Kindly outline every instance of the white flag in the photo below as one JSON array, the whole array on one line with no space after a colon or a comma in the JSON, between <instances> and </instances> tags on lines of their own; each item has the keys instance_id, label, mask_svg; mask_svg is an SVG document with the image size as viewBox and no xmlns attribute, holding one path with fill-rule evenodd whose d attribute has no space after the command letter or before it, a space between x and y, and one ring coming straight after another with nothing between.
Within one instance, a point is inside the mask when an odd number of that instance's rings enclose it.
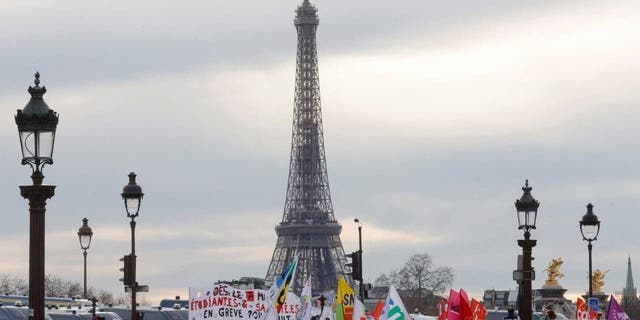
<instances>
[{"instance_id":1,"label":"white flag","mask_svg":"<svg viewBox=\"0 0 640 320\"><path fill-rule=\"evenodd\" d=\"M292 292L287 292L286 301L282 304L283 305L279 313L275 308L268 308L263 318L265 320L293 319L296 319L298 315L298 311L300 308L300 298Z\"/></svg>"},{"instance_id":2,"label":"white flag","mask_svg":"<svg viewBox=\"0 0 640 320\"><path fill-rule=\"evenodd\" d=\"M279 313L282 313L282 309L286 300L288 297L289 287L291 283L295 283L293 278L299 261L299 254L296 254L296 256L285 269L280 277L277 279L269 290L267 296L267 309L258 320L272 320L277 319Z\"/></svg>"},{"instance_id":3,"label":"white flag","mask_svg":"<svg viewBox=\"0 0 640 320\"><path fill-rule=\"evenodd\" d=\"M310 276L306 279L300 298L300 305L301 309L298 313L298 320L310 320L312 316L311 312L312 310L312 295L311 280Z\"/></svg>"},{"instance_id":4,"label":"white flag","mask_svg":"<svg viewBox=\"0 0 640 320\"><path fill-rule=\"evenodd\" d=\"M380 320L408 320L412 319L410 315L407 311L399 295L394 286L390 286L388 294L383 311L380 317Z\"/></svg>"},{"instance_id":5,"label":"white flag","mask_svg":"<svg viewBox=\"0 0 640 320\"><path fill-rule=\"evenodd\" d=\"M329 304L328 306L326 305L322 310L322 314L320 314L320 320L334 320L335 318L335 314L331 306Z\"/></svg>"},{"instance_id":6,"label":"white flag","mask_svg":"<svg viewBox=\"0 0 640 320\"><path fill-rule=\"evenodd\" d=\"M356 297L355 298L355 303L353 313L352 320L366 320L366 314L365 307L361 301Z\"/></svg>"}]
</instances>

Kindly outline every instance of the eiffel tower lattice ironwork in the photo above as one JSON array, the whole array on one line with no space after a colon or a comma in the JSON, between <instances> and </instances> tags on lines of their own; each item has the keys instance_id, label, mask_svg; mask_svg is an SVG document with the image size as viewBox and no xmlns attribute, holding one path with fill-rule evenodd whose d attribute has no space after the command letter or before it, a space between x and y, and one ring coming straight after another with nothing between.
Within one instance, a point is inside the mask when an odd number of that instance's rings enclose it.
<instances>
[{"instance_id":1,"label":"eiffel tower lattice ironwork","mask_svg":"<svg viewBox=\"0 0 640 320\"><path fill-rule=\"evenodd\" d=\"M278 237L270 265L267 272L266 281L272 283L279 277L287 264L299 254L299 260L293 287L294 292L300 292L305 278L311 275L314 293L335 290L337 286L337 275L345 276L346 257L340 238L342 227L335 219L330 193L325 156L320 98L316 40L316 32L319 21L316 8L305 0L297 9L294 23L298 35L292 141L287 191L282 222L275 228Z\"/></svg>"}]
</instances>

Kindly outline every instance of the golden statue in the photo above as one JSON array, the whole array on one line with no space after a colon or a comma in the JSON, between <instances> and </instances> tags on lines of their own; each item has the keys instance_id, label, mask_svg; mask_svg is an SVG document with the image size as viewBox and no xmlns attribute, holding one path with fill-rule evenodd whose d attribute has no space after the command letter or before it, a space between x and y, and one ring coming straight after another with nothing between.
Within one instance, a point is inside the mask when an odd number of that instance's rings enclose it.
<instances>
[{"instance_id":1,"label":"golden statue","mask_svg":"<svg viewBox=\"0 0 640 320\"><path fill-rule=\"evenodd\" d=\"M605 282L603 281L605 276L609 271L609 270L604 271L604 272L598 269L597 269L593 272L592 279L592 290L595 291L601 291L603 286L604 286Z\"/></svg>"},{"instance_id":2,"label":"golden statue","mask_svg":"<svg viewBox=\"0 0 640 320\"><path fill-rule=\"evenodd\" d=\"M558 278L560 278L564 276L559 270L561 266L563 263L562 258L558 258L556 259L552 259L552 260L549 264L548 268L546 269L548 278L545 282L545 285L559 285L558 280Z\"/></svg>"}]
</instances>

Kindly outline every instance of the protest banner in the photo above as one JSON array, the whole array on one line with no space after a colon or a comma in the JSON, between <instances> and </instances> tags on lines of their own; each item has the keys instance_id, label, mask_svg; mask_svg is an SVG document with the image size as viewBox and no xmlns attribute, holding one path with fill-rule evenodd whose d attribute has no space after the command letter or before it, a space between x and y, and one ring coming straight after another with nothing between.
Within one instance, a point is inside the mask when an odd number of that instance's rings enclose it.
<instances>
[{"instance_id":1,"label":"protest banner","mask_svg":"<svg viewBox=\"0 0 640 320\"><path fill-rule=\"evenodd\" d=\"M189 288L189 320L196 320L217 319L222 320L253 320L264 319L265 313L269 307L267 299L267 290L255 289L243 290L234 288L226 284L217 284L210 287L193 288ZM288 292L286 301L278 315L279 320L295 320L297 314L300 309L300 300L295 294Z\"/></svg>"}]
</instances>

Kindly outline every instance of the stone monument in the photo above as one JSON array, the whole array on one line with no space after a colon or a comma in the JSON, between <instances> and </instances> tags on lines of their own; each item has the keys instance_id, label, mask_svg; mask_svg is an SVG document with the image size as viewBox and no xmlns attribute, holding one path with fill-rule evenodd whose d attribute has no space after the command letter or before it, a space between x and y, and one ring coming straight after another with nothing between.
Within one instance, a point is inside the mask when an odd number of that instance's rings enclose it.
<instances>
[{"instance_id":1,"label":"stone monument","mask_svg":"<svg viewBox=\"0 0 640 320\"><path fill-rule=\"evenodd\" d=\"M558 259L553 259L545 270L547 273L547 278L542 288L537 290L536 298L534 299L535 311L540 311L545 307L549 306L557 313L561 313L571 319L575 313L575 308L570 300L564 298L564 294L567 290L562 287L558 280L564 276L559 270L563 263L562 258L556 258Z\"/></svg>"},{"instance_id":2,"label":"stone monument","mask_svg":"<svg viewBox=\"0 0 640 320\"><path fill-rule=\"evenodd\" d=\"M605 276L610 270L603 271L596 269L593 273L591 279L592 293L592 297L598 299L598 305L600 310L599 311L606 315L606 310L608 306L608 295L603 292L602 289L605 283L604 280ZM588 291L583 297L585 300L585 302L589 300Z\"/></svg>"}]
</instances>

